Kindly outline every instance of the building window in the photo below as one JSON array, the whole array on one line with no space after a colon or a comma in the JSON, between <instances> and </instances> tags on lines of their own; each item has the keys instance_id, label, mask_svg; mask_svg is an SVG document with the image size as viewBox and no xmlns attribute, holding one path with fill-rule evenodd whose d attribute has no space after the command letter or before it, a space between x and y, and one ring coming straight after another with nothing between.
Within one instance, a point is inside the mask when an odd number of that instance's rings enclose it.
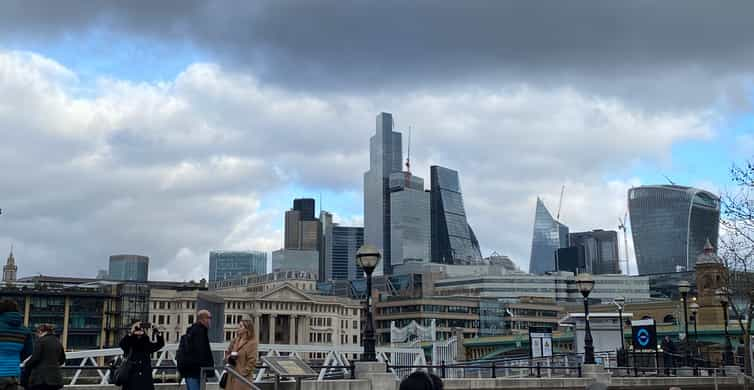
<instances>
[{"instance_id":1,"label":"building window","mask_svg":"<svg viewBox=\"0 0 754 390\"><path fill-rule=\"evenodd\" d=\"M164 323L164 317L163 315L159 315L158 318L158 325L163 325Z\"/></svg>"},{"instance_id":2,"label":"building window","mask_svg":"<svg viewBox=\"0 0 754 390\"><path fill-rule=\"evenodd\" d=\"M188 322L189 324L193 324L194 322L194 315L188 315Z\"/></svg>"},{"instance_id":3,"label":"building window","mask_svg":"<svg viewBox=\"0 0 754 390\"><path fill-rule=\"evenodd\" d=\"M326 336L326 342L328 343L332 343L332 335L331 333L327 333Z\"/></svg>"},{"instance_id":4,"label":"building window","mask_svg":"<svg viewBox=\"0 0 754 390\"><path fill-rule=\"evenodd\" d=\"M168 316L170 315L166 316L166 324L169 325L170 325L170 316Z\"/></svg>"},{"instance_id":5,"label":"building window","mask_svg":"<svg viewBox=\"0 0 754 390\"><path fill-rule=\"evenodd\" d=\"M352 321L353 329L358 329L358 322L357 320L354 320Z\"/></svg>"},{"instance_id":6,"label":"building window","mask_svg":"<svg viewBox=\"0 0 754 390\"><path fill-rule=\"evenodd\" d=\"M358 344L358 337L357 335L353 335L352 337L353 341L353 344Z\"/></svg>"}]
</instances>

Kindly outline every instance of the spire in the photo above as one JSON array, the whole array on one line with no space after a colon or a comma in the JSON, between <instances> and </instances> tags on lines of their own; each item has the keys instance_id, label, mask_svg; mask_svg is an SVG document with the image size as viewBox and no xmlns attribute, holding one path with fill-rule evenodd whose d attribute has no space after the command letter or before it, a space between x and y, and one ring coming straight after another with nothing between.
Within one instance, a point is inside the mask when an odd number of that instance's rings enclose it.
<instances>
[{"instance_id":1,"label":"spire","mask_svg":"<svg viewBox=\"0 0 754 390\"><path fill-rule=\"evenodd\" d=\"M11 283L15 281L18 267L15 264L15 259L13 253L13 246L11 245L10 252L6 264L3 268L3 282Z\"/></svg>"},{"instance_id":2,"label":"spire","mask_svg":"<svg viewBox=\"0 0 754 390\"><path fill-rule=\"evenodd\" d=\"M11 246L9 256L7 259L7 265L14 265L15 263L15 259L13 253L13 244L11 244Z\"/></svg>"}]
</instances>

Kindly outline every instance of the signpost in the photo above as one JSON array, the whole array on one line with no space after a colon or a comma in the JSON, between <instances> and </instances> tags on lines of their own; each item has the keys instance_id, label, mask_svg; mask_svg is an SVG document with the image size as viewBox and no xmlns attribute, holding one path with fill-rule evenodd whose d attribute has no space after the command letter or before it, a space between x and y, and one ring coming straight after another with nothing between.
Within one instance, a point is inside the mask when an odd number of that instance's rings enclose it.
<instances>
[{"instance_id":1,"label":"signpost","mask_svg":"<svg viewBox=\"0 0 754 390\"><path fill-rule=\"evenodd\" d=\"M276 374L275 389L277 390L279 386L280 377L288 377L293 378L296 382L296 389L301 390L301 381L306 378L316 377L318 374L309 367L303 360L296 356L263 356L262 361Z\"/></svg>"},{"instance_id":2,"label":"signpost","mask_svg":"<svg viewBox=\"0 0 754 390\"><path fill-rule=\"evenodd\" d=\"M631 322L632 328L632 336L633 356L634 366L636 366L636 353L639 351L646 351L651 350L655 361L655 365L659 368L660 364L657 354L657 341L656 326L653 319L647 319L645 320L636 320Z\"/></svg>"},{"instance_id":3,"label":"signpost","mask_svg":"<svg viewBox=\"0 0 754 390\"><path fill-rule=\"evenodd\" d=\"M545 357L552 357L553 353L552 338L552 329L544 327L529 327L529 334L530 357L534 358Z\"/></svg>"}]
</instances>

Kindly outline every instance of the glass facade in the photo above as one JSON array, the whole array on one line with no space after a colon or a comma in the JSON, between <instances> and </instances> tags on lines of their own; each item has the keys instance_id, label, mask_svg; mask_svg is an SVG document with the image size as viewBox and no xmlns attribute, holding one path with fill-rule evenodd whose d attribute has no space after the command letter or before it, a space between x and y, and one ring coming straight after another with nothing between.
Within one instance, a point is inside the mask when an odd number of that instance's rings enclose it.
<instances>
[{"instance_id":1,"label":"glass facade","mask_svg":"<svg viewBox=\"0 0 754 390\"><path fill-rule=\"evenodd\" d=\"M479 334L481 336L498 336L507 333L505 319L506 315L504 303L494 299L480 299L479 314L480 319Z\"/></svg>"},{"instance_id":2,"label":"glass facade","mask_svg":"<svg viewBox=\"0 0 754 390\"><path fill-rule=\"evenodd\" d=\"M402 137L401 133L393 131L393 119L390 113L380 113L376 119L376 134L370 138L370 168L364 175L364 242L376 246L382 253L382 271L386 274L392 273L391 259L390 220L391 211L390 206L389 178L390 174L401 171L402 157ZM380 270L375 270L378 275Z\"/></svg>"},{"instance_id":3,"label":"glass facade","mask_svg":"<svg viewBox=\"0 0 754 390\"><path fill-rule=\"evenodd\" d=\"M237 279L244 275L255 274L259 275L267 273L267 253L259 251L212 251L209 255L209 281L212 282L226 280Z\"/></svg>"},{"instance_id":4,"label":"glass facade","mask_svg":"<svg viewBox=\"0 0 754 390\"><path fill-rule=\"evenodd\" d=\"M149 257L137 255L114 255L109 257L109 277L114 280L141 282L146 282L148 279Z\"/></svg>"},{"instance_id":5,"label":"glass facade","mask_svg":"<svg viewBox=\"0 0 754 390\"><path fill-rule=\"evenodd\" d=\"M620 273L618 238L617 232L613 231L596 230L589 232L570 233L570 245L583 247L585 271L594 274L611 274Z\"/></svg>"},{"instance_id":6,"label":"glass facade","mask_svg":"<svg viewBox=\"0 0 754 390\"><path fill-rule=\"evenodd\" d=\"M632 187L628 192L628 200L631 228L639 274L664 273L693 270L697 255L702 252L707 238L717 248L720 212L720 198L711 193L695 188L673 185Z\"/></svg>"},{"instance_id":7,"label":"glass facade","mask_svg":"<svg viewBox=\"0 0 754 390\"><path fill-rule=\"evenodd\" d=\"M356 253L363 244L364 240L364 229L361 227L348 227L335 225L332 229L332 245L330 254L331 272L329 276L330 280L353 280L364 277L363 272L356 264Z\"/></svg>"},{"instance_id":8,"label":"glass facade","mask_svg":"<svg viewBox=\"0 0 754 390\"><path fill-rule=\"evenodd\" d=\"M541 274L556 270L556 261L555 256L557 249L568 247L568 236L569 230L567 226L555 220L545 206L541 199L537 197L530 261L529 272L533 274Z\"/></svg>"},{"instance_id":9,"label":"glass facade","mask_svg":"<svg viewBox=\"0 0 754 390\"><path fill-rule=\"evenodd\" d=\"M430 194L424 190L424 180L407 172L393 173L390 177L391 198L391 262L393 266L409 261L420 262L430 262L430 243L431 239L430 222Z\"/></svg>"},{"instance_id":10,"label":"glass facade","mask_svg":"<svg viewBox=\"0 0 754 390\"><path fill-rule=\"evenodd\" d=\"M430 170L431 176L430 204L431 210L431 257L433 262L448 264L474 264L482 261L481 251L477 240L467 221L463 200L458 172L454 170L438 166L431 166Z\"/></svg>"}]
</instances>

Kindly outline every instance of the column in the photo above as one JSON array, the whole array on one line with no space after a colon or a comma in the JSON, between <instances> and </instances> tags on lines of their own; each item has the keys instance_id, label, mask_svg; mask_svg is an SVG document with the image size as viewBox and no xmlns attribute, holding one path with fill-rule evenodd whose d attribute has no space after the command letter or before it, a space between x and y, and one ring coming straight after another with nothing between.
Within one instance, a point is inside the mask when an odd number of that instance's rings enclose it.
<instances>
[{"instance_id":1,"label":"column","mask_svg":"<svg viewBox=\"0 0 754 390\"><path fill-rule=\"evenodd\" d=\"M298 331L299 334L298 339L298 343L301 344L308 344L309 342L308 336L305 332L305 327L309 317L305 315L301 315L303 316L299 316Z\"/></svg>"},{"instance_id":2,"label":"column","mask_svg":"<svg viewBox=\"0 0 754 390\"><path fill-rule=\"evenodd\" d=\"M277 315L275 314L270 314L269 317L269 343L271 344L275 344L275 323Z\"/></svg>"},{"instance_id":3,"label":"column","mask_svg":"<svg viewBox=\"0 0 754 390\"><path fill-rule=\"evenodd\" d=\"M30 319L29 317L30 315L31 296L27 296L25 297L24 310L24 327L29 327Z\"/></svg>"},{"instance_id":4,"label":"column","mask_svg":"<svg viewBox=\"0 0 754 390\"><path fill-rule=\"evenodd\" d=\"M61 335L61 343L64 349L67 349L67 342L69 327L70 305L70 297L65 297L64 310L64 316L63 329Z\"/></svg>"},{"instance_id":5,"label":"column","mask_svg":"<svg viewBox=\"0 0 754 390\"><path fill-rule=\"evenodd\" d=\"M290 315L289 318L289 344L291 345L296 344L296 329L295 324L297 316L295 315Z\"/></svg>"},{"instance_id":6,"label":"column","mask_svg":"<svg viewBox=\"0 0 754 390\"><path fill-rule=\"evenodd\" d=\"M261 343L260 336L260 315L256 313L253 317L254 321L254 327L255 335L254 335L258 343Z\"/></svg>"}]
</instances>

